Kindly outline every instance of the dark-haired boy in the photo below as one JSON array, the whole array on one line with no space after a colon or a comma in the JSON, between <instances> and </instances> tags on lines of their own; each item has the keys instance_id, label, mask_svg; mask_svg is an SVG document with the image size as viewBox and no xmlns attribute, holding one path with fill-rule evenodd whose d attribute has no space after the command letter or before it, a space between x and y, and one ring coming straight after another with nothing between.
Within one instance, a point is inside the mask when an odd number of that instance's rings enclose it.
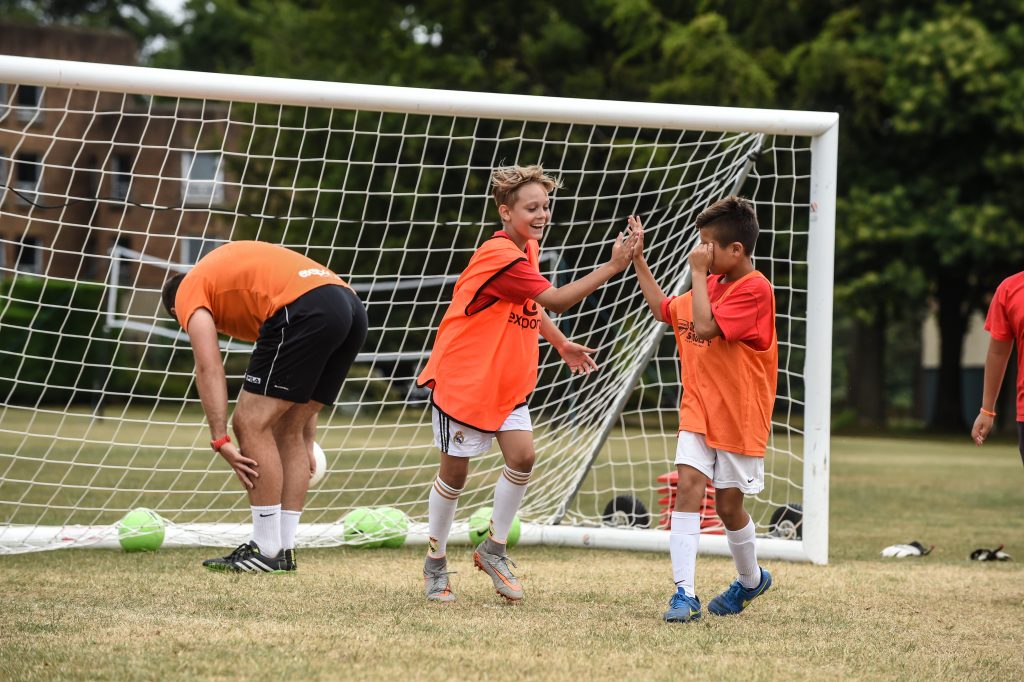
<instances>
[{"instance_id":1,"label":"dark-haired boy","mask_svg":"<svg viewBox=\"0 0 1024 682\"><path fill-rule=\"evenodd\" d=\"M695 573L700 527L699 509L709 480L716 490L716 509L726 528L726 536L739 576L726 591L711 600L707 610L717 615L737 614L772 585L771 575L757 564L754 522L743 507L744 495L760 493L764 486L764 458L776 393L778 358L775 325L775 300L770 282L754 267L751 259L759 231L755 210L749 201L731 195L706 208L695 220L701 242L689 256L692 279L692 291L677 297L667 297L658 285L643 256L643 228L637 216L628 220L640 239L633 255L638 281L654 317L673 326L679 350L683 391L677 452L678 490L671 522L670 552L676 591L663 618L669 622L688 622L701 618L701 605L695 591Z\"/></svg>"}]
</instances>

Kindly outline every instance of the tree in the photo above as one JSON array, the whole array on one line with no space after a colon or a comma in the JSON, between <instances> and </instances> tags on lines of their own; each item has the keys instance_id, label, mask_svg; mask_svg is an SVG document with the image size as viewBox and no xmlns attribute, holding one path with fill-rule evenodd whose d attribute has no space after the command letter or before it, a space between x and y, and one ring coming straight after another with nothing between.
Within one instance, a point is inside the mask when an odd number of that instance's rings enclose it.
<instances>
[{"instance_id":1,"label":"tree","mask_svg":"<svg viewBox=\"0 0 1024 682\"><path fill-rule=\"evenodd\" d=\"M134 37L139 45L144 46L151 41L170 37L177 31L172 18L152 4L151 0L0 0L0 16L13 20L42 24L63 24L97 28L120 30Z\"/></svg>"},{"instance_id":2,"label":"tree","mask_svg":"<svg viewBox=\"0 0 1024 682\"><path fill-rule=\"evenodd\" d=\"M1021 132L1022 78L1014 64L1021 63L1020 17L1007 16L1008 7L924 5L893 13L868 3L834 13L819 36L790 52L791 86L797 107L833 108L843 112L840 159L840 207L837 222L837 292L867 329L866 342L877 345L884 337L883 328L895 319L911 320L925 308L924 294L937 300L942 344L938 407L933 427L961 427L960 355L968 316L1001 277L1017 268L1024 250L1024 231L1020 221L1021 195L1014 191L1012 177L1021 172L1021 155L1010 152ZM862 383L871 374L884 377L884 364L853 376ZM876 378L867 402L878 401L882 381Z\"/></svg>"}]
</instances>

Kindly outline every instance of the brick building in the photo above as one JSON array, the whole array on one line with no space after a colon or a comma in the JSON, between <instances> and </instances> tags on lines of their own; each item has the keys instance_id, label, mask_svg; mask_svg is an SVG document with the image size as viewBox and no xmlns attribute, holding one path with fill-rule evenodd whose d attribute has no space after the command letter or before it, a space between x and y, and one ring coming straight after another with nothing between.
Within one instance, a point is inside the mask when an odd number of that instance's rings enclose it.
<instances>
[{"instance_id":1,"label":"brick building","mask_svg":"<svg viewBox=\"0 0 1024 682\"><path fill-rule=\"evenodd\" d=\"M203 102L3 83L0 75L0 233L0 276L31 272L61 279L106 281L111 265L111 248L121 246L160 260L191 263L228 234L231 226L214 210L236 196L224 179L223 140L227 126L224 107ZM0 23L0 52L9 55L128 65L136 63L137 46L132 38L121 33L77 28ZM136 257L117 260L119 283L154 291L167 276L167 268L143 265Z\"/></svg>"}]
</instances>

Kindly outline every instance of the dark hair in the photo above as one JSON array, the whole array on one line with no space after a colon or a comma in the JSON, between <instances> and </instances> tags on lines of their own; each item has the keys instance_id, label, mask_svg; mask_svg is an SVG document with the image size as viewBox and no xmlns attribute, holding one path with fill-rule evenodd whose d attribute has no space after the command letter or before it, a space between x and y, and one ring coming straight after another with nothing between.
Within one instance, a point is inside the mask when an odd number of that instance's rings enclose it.
<instances>
[{"instance_id":1,"label":"dark hair","mask_svg":"<svg viewBox=\"0 0 1024 682\"><path fill-rule=\"evenodd\" d=\"M759 235L759 228L755 210L751 202L741 197L733 195L720 200L705 209L696 218L696 229L710 228L713 232L715 241L723 247L738 241L744 248L747 256L752 255Z\"/></svg>"},{"instance_id":2,"label":"dark hair","mask_svg":"<svg viewBox=\"0 0 1024 682\"><path fill-rule=\"evenodd\" d=\"M165 282L162 289L162 300L164 307L169 315L173 317L172 308L174 309L177 292L185 274L176 274Z\"/></svg>"}]
</instances>

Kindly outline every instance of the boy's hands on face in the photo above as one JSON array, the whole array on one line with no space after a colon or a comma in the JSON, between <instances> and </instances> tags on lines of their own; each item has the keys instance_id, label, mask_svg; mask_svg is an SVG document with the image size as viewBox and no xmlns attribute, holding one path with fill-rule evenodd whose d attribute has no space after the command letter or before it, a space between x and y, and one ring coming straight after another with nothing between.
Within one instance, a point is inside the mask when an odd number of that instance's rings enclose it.
<instances>
[{"instance_id":1,"label":"boy's hands on face","mask_svg":"<svg viewBox=\"0 0 1024 682\"><path fill-rule=\"evenodd\" d=\"M707 276L714 259L714 248L712 243L704 243L696 246L689 256L688 260L692 273L704 276Z\"/></svg>"}]
</instances>

